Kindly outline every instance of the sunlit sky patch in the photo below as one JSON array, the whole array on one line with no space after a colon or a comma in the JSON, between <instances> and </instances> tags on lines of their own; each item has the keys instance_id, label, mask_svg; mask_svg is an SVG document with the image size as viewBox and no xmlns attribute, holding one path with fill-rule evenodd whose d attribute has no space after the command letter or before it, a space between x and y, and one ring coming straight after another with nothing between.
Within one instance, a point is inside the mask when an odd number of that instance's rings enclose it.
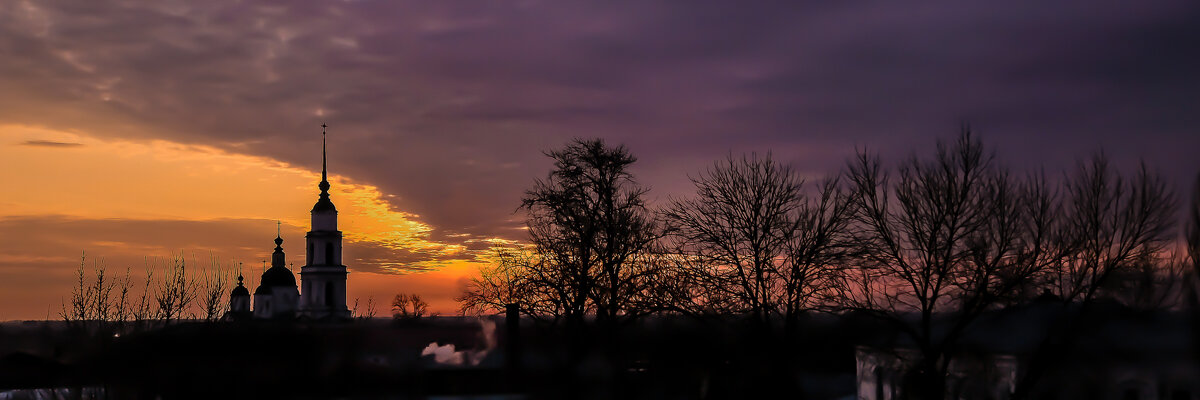
<instances>
[{"instance_id":1,"label":"sunlit sky patch","mask_svg":"<svg viewBox=\"0 0 1200 400\"><path fill-rule=\"evenodd\" d=\"M245 275L254 275L258 262L269 253L276 219L284 224L285 251L290 250L292 266L302 265L302 232L308 229L308 211L315 201L320 174L266 158L233 153L209 147L162 141L101 140L81 132L63 132L37 127L8 125L0 127L0 167L9 172L34 171L38 174L12 173L6 183L24 190L13 191L0 202L0 217L48 216L81 220L163 220L219 223L225 220L259 220L261 240L228 248L206 245L203 237L184 248L166 248L158 244L114 240L101 235L65 248L22 249L26 253L1 255L10 262L58 261L72 265L84 250L97 259L145 256L165 257L178 252L236 260L251 265ZM339 207L340 223L348 247L376 249L364 255L360 251L350 264L353 272L376 274L404 274L441 269L464 275L480 262L481 249L468 249L469 242L506 243L511 241L497 238L472 239L467 235L453 235L457 242L431 241L430 234L435 228L419 220L419 216L398 210L383 200L385 196L376 186L352 182L337 174L331 174L332 198ZM361 294L351 284L351 295L384 298L388 293ZM0 295L0 304L6 304L4 297L29 294L7 291ZM356 276L356 283L374 278ZM55 300L63 293L45 293ZM71 143L70 147L42 143ZM178 232L181 237L189 237L193 232Z\"/></svg>"},{"instance_id":2,"label":"sunlit sky patch","mask_svg":"<svg viewBox=\"0 0 1200 400\"><path fill-rule=\"evenodd\" d=\"M454 310L453 298L488 247L524 240L523 214L516 209L525 190L553 166L543 153L576 138L596 137L626 145L639 160L632 171L650 189L650 206L693 192L687 178L729 154L770 153L812 181L842 169L856 147L879 150L886 161L929 151L937 138L951 137L967 121L1007 166L1058 172L1102 148L1121 166L1145 159L1180 189L1200 171L1200 74L1200 4L1192 0L1056 2L1025 0L998 2L927 1L805 2L638 1L634 2L526 0L515 2L352 1L299 0L268 4L240 1L16 1L0 2L0 186L0 319L45 317L69 291L72 270L83 250L117 268L142 268L142 257L188 252L240 262L250 280L269 253L278 219L291 263L298 265L320 166L320 124L330 124L330 167L346 245L350 298L388 297L398 291L421 292L440 311Z\"/></svg>"}]
</instances>

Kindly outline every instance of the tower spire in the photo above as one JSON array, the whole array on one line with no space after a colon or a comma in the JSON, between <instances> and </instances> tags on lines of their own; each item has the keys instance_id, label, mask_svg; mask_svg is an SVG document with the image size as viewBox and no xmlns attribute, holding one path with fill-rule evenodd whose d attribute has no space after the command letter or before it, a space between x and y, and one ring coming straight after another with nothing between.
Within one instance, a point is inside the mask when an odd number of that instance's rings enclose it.
<instances>
[{"instance_id":1,"label":"tower spire","mask_svg":"<svg viewBox=\"0 0 1200 400\"><path fill-rule=\"evenodd\" d=\"M322 196L328 196L327 191L329 187L329 184L327 180L327 162L326 139L326 131L327 125L323 122L322 126L322 180L319 186L322 192Z\"/></svg>"},{"instance_id":2,"label":"tower spire","mask_svg":"<svg viewBox=\"0 0 1200 400\"><path fill-rule=\"evenodd\" d=\"M274 249L276 253L281 252L282 250L281 245L283 241L281 237L277 231L277 237L274 241L276 245L275 249Z\"/></svg>"},{"instance_id":3,"label":"tower spire","mask_svg":"<svg viewBox=\"0 0 1200 400\"><path fill-rule=\"evenodd\" d=\"M324 213L331 212L336 213L336 209L330 199L329 189L331 185L328 180L327 165L327 148L326 144L327 128L329 126L322 122L322 175L321 180L318 186L320 190L319 199L312 210L315 213Z\"/></svg>"},{"instance_id":4,"label":"tower spire","mask_svg":"<svg viewBox=\"0 0 1200 400\"><path fill-rule=\"evenodd\" d=\"M283 242L280 233L281 222L277 220L277 237L273 240L276 245L272 254L272 267L284 267L284 254L283 250L281 246Z\"/></svg>"}]
</instances>

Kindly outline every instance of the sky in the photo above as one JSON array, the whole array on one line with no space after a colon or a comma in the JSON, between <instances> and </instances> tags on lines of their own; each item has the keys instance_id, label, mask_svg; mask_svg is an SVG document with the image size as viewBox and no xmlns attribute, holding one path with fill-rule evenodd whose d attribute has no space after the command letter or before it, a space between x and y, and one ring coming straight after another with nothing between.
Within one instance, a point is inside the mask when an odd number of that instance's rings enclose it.
<instances>
[{"instance_id":1,"label":"sky","mask_svg":"<svg viewBox=\"0 0 1200 400\"><path fill-rule=\"evenodd\" d=\"M280 221L285 251L297 270L309 211L317 198L320 169L320 124L329 124L329 170L346 245L350 302L374 299L382 313L394 293L418 293L443 315L456 312L454 299L494 245L517 243L525 238L518 206L523 191L553 166L543 153L576 138L596 137L627 146L639 160L632 169L654 203L690 195L689 177L729 154L769 152L813 181L838 171L858 147L880 152L886 161L928 151L968 122L1005 165L1020 170L1062 171L1101 149L1124 167L1143 159L1183 193L1200 169L1200 4L1193 1L992 2L936 0L917 4L885 1L512 1L498 2L344 1L0 1L0 162L5 190L0 198L0 320L55 318L82 258L141 277L153 258L181 254L198 264L240 269L254 286Z\"/></svg>"}]
</instances>

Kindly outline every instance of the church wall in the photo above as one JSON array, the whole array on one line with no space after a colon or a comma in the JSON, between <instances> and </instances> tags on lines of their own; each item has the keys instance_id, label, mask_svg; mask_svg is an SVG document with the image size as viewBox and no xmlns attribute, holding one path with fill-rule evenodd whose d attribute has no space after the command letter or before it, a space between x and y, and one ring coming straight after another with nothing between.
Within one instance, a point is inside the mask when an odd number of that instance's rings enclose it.
<instances>
[{"instance_id":1,"label":"church wall","mask_svg":"<svg viewBox=\"0 0 1200 400\"><path fill-rule=\"evenodd\" d=\"M335 286L334 293L335 298L333 303L334 309L340 310L347 309L346 301L347 295L346 280L344 276L339 280L334 281Z\"/></svg>"},{"instance_id":2,"label":"church wall","mask_svg":"<svg viewBox=\"0 0 1200 400\"><path fill-rule=\"evenodd\" d=\"M328 212L326 213L318 212L312 214L311 222L312 222L312 231L337 231L336 216L336 212Z\"/></svg>"},{"instance_id":3,"label":"church wall","mask_svg":"<svg viewBox=\"0 0 1200 400\"><path fill-rule=\"evenodd\" d=\"M230 298L230 302L229 311L234 312L247 312L251 310L250 303L250 296L235 296Z\"/></svg>"},{"instance_id":4,"label":"church wall","mask_svg":"<svg viewBox=\"0 0 1200 400\"><path fill-rule=\"evenodd\" d=\"M254 298L253 311L254 318L271 318L270 309L270 295L256 294L252 297Z\"/></svg>"},{"instance_id":5,"label":"church wall","mask_svg":"<svg viewBox=\"0 0 1200 400\"><path fill-rule=\"evenodd\" d=\"M282 287L274 287L271 294L272 298L271 304L275 306L270 315L276 317L290 317L295 315L299 300L299 296L294 286L290 288Z\"/></svg>"},{"instance_id":6,"label":"church wall","mask_svg":"<svg viewBox=\"0 0 1200 400\"><path fill-rule=\"evenodd\" d=\"M302 283L301 298L301 308L306 308L311 304L313 292L312 287L312 283L311 279L305 279L302 275L301 279Z\"/></svg>"},{"instance_id":7,"label":"church wall","mask_svg":"<svg viewBox=\"0 0 1200 400\"><path fill-rule=\"evenodd\" d=\"M302 284L305 289L301 296L302 312L307 311L311 313L326 313L331 312L339 313L346 309L346 274L342 266L308 266L301 272ZM326 287L330 287L328 294Z\"/></svg>"},{"instance_id":8,"label":"church wall","mask_svg":"<svg viewBox=\"0 0 1200 400\"><path fill-rule=\"evenodd\" d=\"M306 260L305 265L310 266L318 266L325 265L338 266L342 265L342 259L341 232L327 232L313 231L306 234ZM332 260L327 259L327 253L332 247Z\"/></svg>"}]
</instances>

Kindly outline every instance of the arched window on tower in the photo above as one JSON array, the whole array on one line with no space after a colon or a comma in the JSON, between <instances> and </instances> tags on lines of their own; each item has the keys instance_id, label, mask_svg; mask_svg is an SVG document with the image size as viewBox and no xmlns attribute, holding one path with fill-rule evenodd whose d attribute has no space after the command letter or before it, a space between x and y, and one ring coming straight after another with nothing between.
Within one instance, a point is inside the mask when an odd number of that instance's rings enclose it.
<instances>
[{"instance_id":1,"label":"arched window on tower","mask_svg":"<svg viewBox=\"0 0 1200 400\"><path fill-rule=\"evenodd\" d=\"M332 282L326 282L325 289L325 305L328 307L332 307L333 305L334 290Z\"/></svg>"},{"instance_id":2,"label":"arched window on tower","mask_svg":"<svg viewBox=\"0 0 1200 400\"><path fill-rule=\"evenodd\" d=\"M334 247L332 243L326 243L325 252L325 265L334 265Z\"/></svg>"}]
</instances>

